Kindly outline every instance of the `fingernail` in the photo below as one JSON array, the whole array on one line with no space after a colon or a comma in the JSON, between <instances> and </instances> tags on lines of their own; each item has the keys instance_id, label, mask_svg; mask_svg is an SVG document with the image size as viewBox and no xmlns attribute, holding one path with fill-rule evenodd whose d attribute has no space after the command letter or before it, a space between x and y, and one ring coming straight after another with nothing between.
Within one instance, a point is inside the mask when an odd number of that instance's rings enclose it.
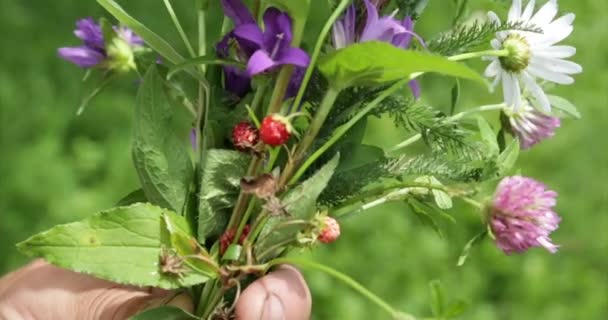
<instances>
[{"instance_id":1,"label":"fingernail","mask_svg":"<svg viewBox=\"0 0 608 320\"><path fill-rule=\"evenodd\" d=\"M285 314L282 302L280 300L275 294L269 294L266 299L264 304L264 308L260 320L285 320Z\"/></svg>"}]
</instances>

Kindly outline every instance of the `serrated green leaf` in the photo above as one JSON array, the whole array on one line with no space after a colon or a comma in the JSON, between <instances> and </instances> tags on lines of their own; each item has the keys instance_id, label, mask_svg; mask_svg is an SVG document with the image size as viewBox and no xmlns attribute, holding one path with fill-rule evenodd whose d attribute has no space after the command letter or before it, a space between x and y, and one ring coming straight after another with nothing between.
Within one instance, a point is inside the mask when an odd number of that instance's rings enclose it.
<instances>
[{"instance_id":1,"label":"serrated green leaf","mask_svg":"<svg viewBox=\"0 0 608 320\"><path fill-rule=\"evenodd\" d=\"M202 244L208 236L218 235L226 222L229 214L228 210L234 206L240 190L240 180L246 175L250 157L240 152L229 150L212 149L207 152L206 160L202 169L202 174L199 197L199 214L198 239Z\"/></svg>"},{"instance_id":2,"label":"serrated green leaf","mask_svg":"<svg viewBox=\"0 0 608 320\"><path fill-rule=\"evenodd\" d=\"M467 243L464 247L458 259L457 266L463 266L466 261L469 255L472 248L476 245L480 244L483 239L488 235L488 231L485 231L480 233L467 242Z\"/></svg>"},{"instance_id":3,"label":"serrated green leaf","mask_svg":"<svg viewBox=\"0 0 608 320\"><path fill-rule=\"evenodd\" d=\"M553 108L552 112L557 116L563 117L565 116L572 117L577 119L581 119L582 117L580 113L577 109L575 105L566 99L565 98L553 95L547 95L548 98ZM556 110L557 108L558 112L555 112Z\"/></svg>"},{"instance_id":4,"label":"serrated green leaf","mask_svg":"<svg viewBox=\"0 0 608 320\"><path fill-rule=\"evenodd\" d=\"M497 136L492 128L485 118L478 116L477 121L481 136L484 143L487 149L489 156L495 156L499 154L500 150L497 140Z\"/></svg>"},{"instance_id":5,"label":"serrated green leaf","mask_svg":"<svg viewBox=\"0 0 608 320\"><path fill-rule=\"evenodd\" d=\"M174 289L202 283L208 280L207 276L194 273L189 273L180 278L175 276L162 274L159 268L159 258L163 247L170 245L162 240L167 235L162 222L162 214L170 211L150 204L139 203L126 207L120 207L98 213L79 222L56 226L49 230L34 236L17 245L20 251L32 257L41 257L52 264L81 273L91 274L100 278L124 284L142 286L150 286L168 289Z\"/></svg>"},{"instance_id":6,"label":"serrated green leaf","mask_svg":"<svg viewBox=\"0 0 608 320\"><path fill-rule=\"evenodd\" d=\"M171 132L171 120L173 111L165 95L163 81L156 67L152 65L145 76L143 82L138 93L134 121L133 145L132 149L134 164L144 191L150 202L166 208L170 208L177 212L182 212L188 197L194 173L193 168L189 154L179 138Z\"/></svg>"},{"instance_id":7,"label":"serrated green leaf","mask_svg":"<svg viewBox=\"0 0 608 320\"><path fill-rule=\"evenodd\" d=\"M462 63L451 61L444 57L424 52L400 49L383 42L372 41L352 45L343 49L334 52L322 58L319 63L319 69L332 85L339 89L351 86L371 86L384 85L395 81L408 78L414 74L419 73L434 72L446 75L477 81L485 86L487 82L483 77Z\"/></svg>"},{"instance_id":8,"label":"serrated green leaf","mask_svg":"<svg viewBox=\"0 0 608 320\"><path fill-rule=\"evenodd\" d=\"M178 64L184 61L184 57L177 52L169 43L148 28L136 19L128 14L119 4L112 0L97 0L98 3L119 21L126 26L130 28L145 41L145 43L170 62L174 64Z\"/></svg>"},{"instance_id":9,"label":"serrated green leaf","mask_svg":"<svg viewBox=\"0 0 608 320\"><path fill-rule=\"evenodd\" d=\"M432 313L434 317L439 318L443 316L445 307L445 297L442 286L439 280L434 280L429 283L430 294L431 296L431 307Z\"/></svg>"},{"instance_id":10,"label":"serrated green leaf","mask_svg":"<svg viewBox=\"0 0 608 320\"><path fill-rule=\"evenodd\" d=\"M520 144L518 139L514 139L497 158L497 165L499 170L499 174L502 176L508 173L515 165L518 159L520 151Z\"/></svg>"},{"instance_id":11,"label":"serrated green leaf","mask_svg":"<svg viewBox=\"0 0 608 320\"><path fill-rule=\"evenodd\" d=\"M174 307L166 306L156 308L144 311L135 316L131 317L130 320L198 320L198 318L191 314L181 309Z\"/></svg>"},{"instance_id":12,"label":"serrated green leaf","mask_svg":"<svg viewBox=\"0 0 608 320\"><path fill-rule=\"evenodd\" d=\"M311 177L293 189L284 196L281 202L285 209L288 213L290 217L283 217L279 216L273 217L267 222L260 235L260 239L264 238L263 244L256 247L256 254L273 245L291 237L295 239L297 233L304 228L300 225L294 225L274 231L274 227L281 222L292 219L301 220L311 220L317 211L317 201L320 195L327 186L335 171L339 163L340 155L336 154L333 158Z\"/></svg>"}]
</instances>

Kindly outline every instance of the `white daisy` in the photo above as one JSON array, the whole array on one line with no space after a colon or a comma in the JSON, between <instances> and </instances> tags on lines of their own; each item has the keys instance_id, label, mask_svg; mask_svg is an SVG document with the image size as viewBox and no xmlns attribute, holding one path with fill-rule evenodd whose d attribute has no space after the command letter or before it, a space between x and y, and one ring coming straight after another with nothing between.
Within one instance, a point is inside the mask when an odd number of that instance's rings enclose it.
<instances>
[{"instance_id":1,"label":"white daisy","mask_svg":"<svg viewBox=\"0 0 608 320\"><path fill-rule=\"evenodd\" d=\"M537 83L537 79L564 85L571 84L575 81L570 75L582 72L582 67L575 63L563 59L571 57L577 52L573 46L555 45L570 35L573 30L572 24L575 18L575 14L569 13L555 19L558 12L557 0L550 0L534 15L535 0L530 0L523 11L522 0L514 0L508 15L508 23L514 23L521 22L525 25L530 25L542 29L543 33L528 32L515 30L498 32L491 43L492 47L497 50L506 49L510 54L505 57L490 57L486 58L492 61L485 71L485 76L495 78L493 87L502 81L504 99L506 104L517 109L521 106L522 94L531 96L534 106L546 112L550 111L551 105L541 86ZM500 20L495 13L489 11L488 16L493 21L500 24Z\"/></svg>"}]
</instances>

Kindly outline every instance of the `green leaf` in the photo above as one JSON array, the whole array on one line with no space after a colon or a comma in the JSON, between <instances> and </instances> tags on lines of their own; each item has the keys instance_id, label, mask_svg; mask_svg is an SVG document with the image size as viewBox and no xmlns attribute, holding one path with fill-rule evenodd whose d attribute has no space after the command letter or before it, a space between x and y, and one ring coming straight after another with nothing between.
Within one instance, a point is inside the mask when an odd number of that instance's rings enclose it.
<instances>
[{"instance_id":1,"label":"green leaf","mask_svg":"<svg viewBox=\"0 0 608 320\"><path fill-rule=\"evenodd\" d=\"M218 235L226 222L229 215L228 209L232 208L238 196L240 189L240 180L246 175L250 157L240 152L229 150L212 149L207 151L206 160L202 169L202 177L199 196L199 214L198 239L202 244L208 236Z\"/></svg>"},{"instance_id":2,"label":"green leaf","mask_svg":"<svg viewBox=\"0 0 608 320\"><path fill-rule=\"evenodd\" d=\"M489 156L495 156L499 154L500 150L497 140L497 137L494 131L491 127L489 123L483 117L479 116L477 119L478 125L482 139L487 149Z\"/></svg>"},{"instance_id":3,"label":"green leaf","mask_svg":"<svg viewBox=\"0 0 608 320\"><path fill-rule=\"evenodd\" d=\"M441 56L423 52L399 49L387 43L372 41L352 45L343 49L334 52L322 58L319 63L319 69L329 82L339 90L351 86L369 86L384 85L394 81L409 78L418 73L435 72L450 76L458 77L477 81L485 86L487 82L484 78L464 64L449 60Z\"/></svg>"},{"instance_id":4,"label":"green leaf","mask_svg":"<svg viewBox=\"0 0 608 320\"><path fill-rule=\"evenodd\" d=\"M425 209L416 199L410 198L406 202L412 211L419 219L422 223L428 226L433 229L438 236L442 239L444 238L444 234L435 220Z\"/></svg>"},{"instance_id":5,"label":"green leaf","mask_svg":"<svg viewBox=\"0 0 608 320\"><path fill-rule=\"evenodd\" d=\"M336 154L333 158L311 177L293 189L284 196L281 202L284 207L290 216L286 217L277 216L270 218L260 234L260 239L267 238L256 249L256 254L273 245L291 237L295 239L298 232L302 230L302 225L294 225L276 230L275 227L281 222L288 220L311 220L317 211L317 200L330 181L339 163L340 155Z\"/></svg>"},{"instance_id":6,"label":"green leaf","mask_svg":"<svg viewBox=\"0 0 608 320\"><path fill-rule=\"evenodd\" d=\"M149 29L140 22L128 14L119 4L112 0L97 0L98 3L119 21L126 26L130 28L145 41L145 43L170 62L174 64L178 64L184 62L184 57L177 52L170 44L161 37Z\"/></svg>"},{"instance_id":7,"label":"green leaf","mask_svg":"<svg viewBox=\"0 0 608 320\"><path fill-rule=\"evenodd\" d=\"M143 203L148 202L145 193L142 189L137 189L124 197L120 200L118 202L115 206L126 206L131 205L137 203Z\"/></svg>"},{"instance_id":8,"label":"green leaf","mask_svg":"<svg viewBox=\"0 0 608 320\"><path fill-rule=\"evenodd\" d=\"M582 117L580 113L577 109L576 106L566 99L558 96L552 95L548 95L548 99L553 107L552 114L553 112L556 116L565 117L572 117L576 119L581 119Z\"/></svg>"},{"instance_id":9,"label":"green leaf","mask_svg":"<svg viewBox=\"0 0 608 320\"><path fill-rule=\"evenodd\" d=\"M191 314L181 309L174 307L166 306L156 308L144 311L135 316L130 318L130 320L197 320L200 319Z\"/></svg>"},{"instance_id":10,"label":"green leaf","mask_svg":"<svg viewBox=\"0 0 608 320\"><path fill-rule=\"evenodd\" d=\"M167 234L162 222L162 214L170 211L153 205L141 203L126 207L120 207L98 213L79 222L56 226L49 230L34 236L18 245L20 251L32 257L41 257L54 265L82 273L90 274L103 279L128 285L160 287L166 289L172 289L195 285L207 281L209 277L191 272L180 278L162 273L159 269L159 259L162 248L169 245L162 240Z\"/></svg>"},{"instance_id":11,"label":"green leaf","mask_svg":"<svg viewBox=\"0 0 608 320\"><path fill-rule=\"evenodd\" d=\"M450 115L454 114L461 96L461 87L460 82L457 78L451 91L451 102Z\"/></svg>"},{"instance_id":12,"label":"green leaf","mask_svg":"<svg viewBox=\"0 0 608 320\"><path fill-rule=\"evenodd\" d=\"M168 79L172 78L177 72L193 67L204 65L214 65L231 66L238 67L244 70L245 66L242 62L231 60L221 59L213 55L208 55L206 56L202 56L185 60L169 69L167 76ZM203 75L201 75L201 79L205 79Z\"/></svg>"},{"instance_id":13,"label":"green leaf","mask_svg":"<svg viewBox=\"0 0 608 320\"><path fill-rule=\"evenodd\" d=\"M460 300L450 304L446 309L444 315L445 317L449 319L458 317L462 315L469 308L469 304L466 302Z\"/></svg>"},{"instance_id":14,"label":"green leaf","mask_svg":"<svg viewBox=\"0 0 608 320\"><path fill-rule=\"evenodd\" d=\"M117 78L117 73L107 73L109 74L104 74L103 79L100 80L92 90L82 97L77 110L77 115L81 115L86 109L93 99L97 97L103 90Z\"/></svg>"},{"instance_id":15,"label":"green leaf","mask_svg":"<svg viewBox=\"0 0 608 320\"><path fill-rule=\"evenodd\" d=\"M508 173L515 165L518 159L520 151L520 144L518 139L513 139L503 152L498 156L497 161L497 165L499 170L499 174L502 176Z\"/></svg>"},{"instance_id":16,"label":"green leaf","mask_svg":"<svg viewBox=\"0 0 608 320\"><path fill-rule=\"evenodd\" d=\"M466 261L469 255L472 248L476 245L480 244L483 239L485 239L485 238L488 233L489 232L485 231L481 233L480 233L474 237L466 244L461 253L458 259L457 266L463 266Z\"/></svg>"},{"instance_id":17,"label":"green leaf","mask_svg":"<svg viewBox=\"0 0 608 320\"><path fill-rule=\"evenodd\" d=\"M173 111L165 95L163 83L156 66L151 66L145 76L143 82L138 93L134 121L133 146L132 150L135 167L147 197L152 203L181 212L187 200L194 172L189 154L180 140L171 131L171 119Z\"/></svg>"},{"instance_id":18,"label":"green leaf","mask_svg":"<svg viewBox=\"0 0 608 320\"><path fill-rule=\"evenodd\" d=\"M445 303L445 297L442 286L439 280L434 280L429 283L429 287L431 296L431 307L433 316L437 318L442 317L444 313Z\"/></svg>"}]
</instances>

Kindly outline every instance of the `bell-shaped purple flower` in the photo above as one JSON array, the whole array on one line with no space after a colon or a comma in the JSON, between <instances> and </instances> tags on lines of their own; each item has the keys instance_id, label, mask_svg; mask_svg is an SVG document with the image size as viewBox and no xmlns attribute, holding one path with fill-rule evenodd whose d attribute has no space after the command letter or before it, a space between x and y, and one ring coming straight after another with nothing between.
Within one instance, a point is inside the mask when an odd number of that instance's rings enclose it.
<instances>
[{"instance_id":1,"label":"bell-shaped purple flower","mask_svg":"<svg viewBox=\"0 0 608 320\"><path fill-rule=\"evenodd\" d=\"M102 31L101 26L89 17L77 21L74 33L78 38L82 40L83 45L75 47L64 47L58 49L58 55L62 58L79 66L85 68L91 68L99 66L107 61L112 62L113 57L108 55L108 45ZM124 55L132 55L131 49L135 49L144 45L143 39L138 36L130 29L126 27L116 27L115 25L114 29L120 38L127 44L126 48L130 52L120 52ZM104 65L107 67L117 66L117 63L111 63Z\"/></svg>"},{"instance_id":2,"label":"bell-shaped purple flower","mask_svg":"<svg viewBox=\"0 0 608 320\"><path fill-rule=\"evenodd\" d=\"M395 18L394 14L380 17L378 10L378 5L382 5L383 1L376 1L364 0L367 16L365 24L361 27L357 25L357 16L356 7L354 4L348 7L343 18L334 23L332 37L335 49L341 49L358 42L377 41L387 42L398 48L407 49L411 42L412 38L416 37L424 46L424 42L413 30L413 22L411 17L406 17L401 21ZM415 98L420 98L420 87L418 82L413 79L409 84ZM361 30L360 34L357 30Z\"/></svg>"},{"instance_id":3,"label":"bell-shaped purple flower","mask_svg":"<svg viewBox=\"0 0 608 320\"><path fill-rule=\"evenodd\" d=\"M513 108L507 108L503 111L509 121L511 132L519 139L522 149L528 149L540 142L554 136L556 129L561 126L561 122L559 118L544 114L538 111L527 103L522 103L522 104L517 111Z\"/></svg>"},{"instance_id":4,"label":"bell-shaped purple flower","mask_svg":"<svg viewBox=\"0 0 608 320\"><path fill-rule=\"evenodd\" d=\"M552 210L556 203L557 192L548 189L544 184L533 179L519 176L504 178L499 184L489 212L489 225L495 238L497 246L507 254L522 252L534 247L543 247L552 253L556 253L559 247L551 242L550 234L557 229L561 218Z\"/></svg>"},{"instance_id":5,"label":"bell-shaped purple flower","mask_svg":"<svg viewBox=\"0 0 608 320\"><path fill-rule=\"evenodd\" d=\"M274 8L268 8L264 15L265 30L262 36L262 45L251 57L247 66L247 72L252 76L272 70L283 65L293 65L299 67L307 67L310 61L308 54L300 48L291 47L292 35L292 24L291 19L286 13ZM259 34L253 31L249 33L250 39L259 41Z\"/></svg>"}]
</instances>

